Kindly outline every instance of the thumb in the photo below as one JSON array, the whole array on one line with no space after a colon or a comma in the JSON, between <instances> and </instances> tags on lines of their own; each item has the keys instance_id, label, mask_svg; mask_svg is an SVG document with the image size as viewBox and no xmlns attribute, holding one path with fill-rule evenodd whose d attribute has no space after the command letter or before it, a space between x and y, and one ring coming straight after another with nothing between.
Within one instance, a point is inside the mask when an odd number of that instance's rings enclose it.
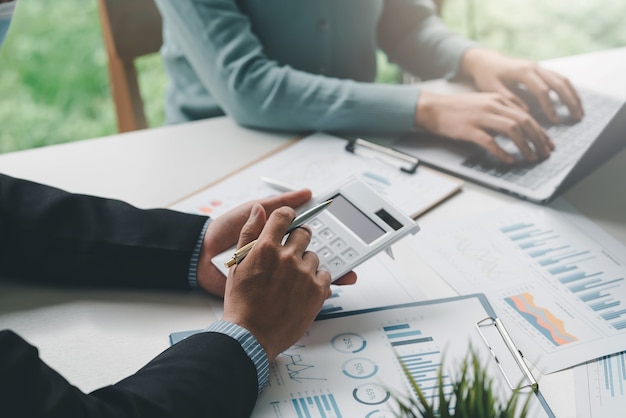
<instances>
[{"instance_id":1,"label":"thumb","mask_svg":"<svg viewBox=\"0 0 626 418\"><path fill-rule=\"evenodd\" d=\"M266 222L266 214L263 206L257 203L254 203L251 209L250 214L248 219L242 228L238 241L237 248L240 248L257 238L260 234Z\"/></svg>"}]
</instances>

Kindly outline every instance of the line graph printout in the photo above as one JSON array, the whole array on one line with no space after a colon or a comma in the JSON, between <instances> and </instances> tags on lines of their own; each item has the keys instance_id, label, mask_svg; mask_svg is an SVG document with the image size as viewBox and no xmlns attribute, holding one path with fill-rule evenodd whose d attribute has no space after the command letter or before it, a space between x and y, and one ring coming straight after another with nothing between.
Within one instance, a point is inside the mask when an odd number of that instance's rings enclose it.
<instances>
[{"instance_id":1,"label":"line graph printout","mask_svg":"<svg viewBox=\"0 0 626 418\"><path fill-rule=\"evenodd\" d=\"M270 384L259 396L252 417L313 418L351 418L355 417L390 418L397 416L397 405L394 397L411 393L401 365L400 360L427 397L432 400L436 395L437 375L443 360L444 391L450 392L452 380L458 372L460 361L467 353L470 344L476 348L490 374L496 381L500 396L510 396L511 391L506 384L490 353L476 330L475 323L489 314L491 309L483 295L474 295L464 297L399 305L331 315L315 322L303 338L277 358L270 368ZM532 394L530 416L546 416L544 403Z\"/></svg>"},{"instance_id":2,"label":"line graph printout","mask_svg":"<svg viewBox=\"0 0 626 418\"><path fill-rule=\"evenodd\" d=\"M315 133L208 188L173 205L173 209L216 217L244 202L276 195L277 191L262 181L260 177L268 177L301 188L310 188L314 194L322 193L343 182L350 175L355 175L367 183L385 198L409 215L415 217L432 207L461 188L463 182L452 177L438 173L425 167L420 167L414 175L402 172L397 165L391 165L384 160L350 153L345 150L347 140L321 133Z\"/></svg>"},{"instance_id":3,"label":"line graph printout","mask_svg":"<svg viewBox=\"0 0 626 418\"><path fill-rule=\"evenodd\" d=\"M479 291L486 294L500 317L505 318L514 338L526 357L544 373L553 372L623 350L626 336L626 248L579 213L563 200L553 202L553 208L524 203L516 204L497 212L433 228L424 228L418 240L407 240L413 249L422 257L460 294Z\"/></svg>"},{"instance_id":4,"label":"line graph printout","mask_svg":"<svg viewBox=\"0 0 626 418\"><path fill-rule=\"evenodd\" d=\"M624 407L626 403L626 351L622 351L576 367L574 371L577 409L582 415L591 418L620 418L624 416Z\"/></svg>"}]
</instances>

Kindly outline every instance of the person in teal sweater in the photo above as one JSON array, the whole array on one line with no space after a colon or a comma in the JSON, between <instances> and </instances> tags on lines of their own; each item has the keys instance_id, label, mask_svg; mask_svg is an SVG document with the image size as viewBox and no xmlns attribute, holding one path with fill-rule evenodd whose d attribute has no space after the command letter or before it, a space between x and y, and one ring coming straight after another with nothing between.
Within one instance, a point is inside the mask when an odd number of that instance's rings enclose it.
<instances>
[{"instance_id":1,"label":"person in teal sweater","mask_svg":"<svg viewBox=\"0 0 626 418\"><path fill-rule=\"evenodd\" d=\"M520 85L536 96L549 119L558 122L549 94L553 90L567 106L575 120L583 117L580 99L567 79L530 61L512 58L482 47L450 30L440 19L431 0L156 0L164 21L164 42L162 54L169 77L166 106L167 123L176 123L226 114L242 125L255 128L297 131L323 131L392 134L425 130L435 134L479 144L504 162L512 162L513 158L497 145L493 138L494 132L509 136L529 161L548 157L554 145L541 127L530 115L526 104L515 92ZM480 92L452 96L423 91L416 85L376 85L376 53L379 48L405 71L423 79L442 78L471 80Z\"/></svg>"}]
</instances>

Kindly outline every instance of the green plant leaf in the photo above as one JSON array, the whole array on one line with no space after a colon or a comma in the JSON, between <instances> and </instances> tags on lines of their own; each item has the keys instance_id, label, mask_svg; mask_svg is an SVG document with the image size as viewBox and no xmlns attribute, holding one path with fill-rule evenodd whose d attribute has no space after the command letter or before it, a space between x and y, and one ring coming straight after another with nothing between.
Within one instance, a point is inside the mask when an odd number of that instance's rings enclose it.
<instances>
[{"instance_id":1,"label":"green plant leaf","mask_svg":"<svg viewBox=\"0 0 626 418\"><path fill-rule=\"evenodd\" d=\"M399 417L408 418L477 418L524 418L528 415L529 403L532 397L527 396L522 408L518 408L519 398L523 392L520 388L521 382L517 389L512 392L510 397L504 401L500 400L496 395L495 384L488 374L487 369L482 367L479 357L471 347L467 355L461 363L458 375L452 377L452 392L447 396L446 391L446 381L444 377L443 366L438 369L436 381L438 385L436 395L431 401L427 398L419 385L412 377L404 364L400 361L403 370L408 380L410 388L416 397L401 401L396 397L400 412ZM445 364L443 355L441 364Z\"/></svg>"}]
</instances>

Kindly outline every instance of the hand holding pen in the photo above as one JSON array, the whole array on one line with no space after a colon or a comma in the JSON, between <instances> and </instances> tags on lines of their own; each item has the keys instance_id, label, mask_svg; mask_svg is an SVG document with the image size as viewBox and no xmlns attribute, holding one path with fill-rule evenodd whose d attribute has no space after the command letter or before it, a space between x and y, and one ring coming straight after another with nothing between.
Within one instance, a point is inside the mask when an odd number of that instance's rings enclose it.
<instances>
[{"instance_id":1,"label":"hand holding pen","mask_svg":"<svg viewBox=\"0 0 626 418\"><path fill-rule=\"evenodd\" d=\"M285 234L286 235L313 218L328 207L332 202L332 198L310 209L299 215L293 220ZM254 240L235 251L234 256L225 263L224 263L226 267L230 267L241 262L251 250L256 242L256 240Z\"/></svg>"},{"instance_id":2,"label":"hand holding pen","mask_svg":"<svg viewBox=\"0 0 626 418\"><path fill-rule=\"evenodd\" d=\"M240 247L259 237L269 216L275 211L285 206L295 208L305 204L311 199L311 191L306 189L302 189L295 192L283 193L256 201L245 202L221 215L209 223L203 242L198 265L198 286L209 293L223 298L227 281L224 274L211 262L212 259L231 247L233 243L239 242L238 246ZM356 274L353 272L334 282L334 284L353 284L356 280ZM258 220L250 225L251 213L259 210L263 213L258 215ZM287 219L287 226L293 219Z\"/></svg>"},{"instance_id":3,"label":"hand holding pen","mask_svg":"<svg viewBox=\"0 0 626 418\"><path fill-rule=\"evenodd\" d=\"M253 205L248 221L242 229L238 243L239 248L257 236L257 243L244 262L230 269L226 283L223 320L237 324L251 332L264 349L270 362L281 352L296 342L309 326L322 307L324 300L332 294L330 272L319 269L319 260L315 253L307 250L311 236L309 228L297 228L284 239L287 231L295 216L295 211L288 207L280 207L267 216L260 205Z\"/></svg>"}]
</instances>

